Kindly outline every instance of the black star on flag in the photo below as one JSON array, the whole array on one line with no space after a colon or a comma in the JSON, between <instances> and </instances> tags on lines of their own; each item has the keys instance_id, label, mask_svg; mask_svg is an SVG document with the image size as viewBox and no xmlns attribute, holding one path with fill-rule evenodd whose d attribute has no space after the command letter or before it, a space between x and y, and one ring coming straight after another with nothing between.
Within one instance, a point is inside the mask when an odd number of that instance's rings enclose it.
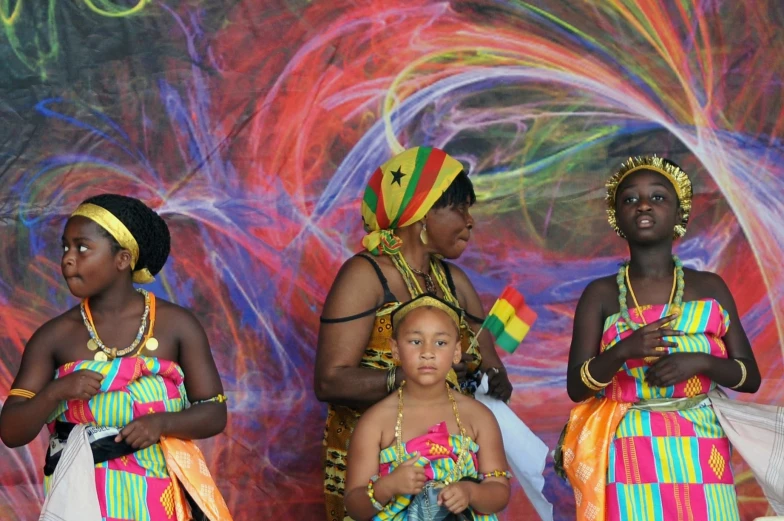
<instances>
[{"instance_id":1,"label":"black star on flag","mask_svg":"<svg viewBox=\"0 0 784 521\"><path fill-rule=\"evenodd\" d=\"M407 175L407 174L402 173L400 165L397 170L398 171L392 171L391 173L393 177L391 184L397 183L398 185L402 187L401 181L403 177Z\"/></svg>"}]
</instances>

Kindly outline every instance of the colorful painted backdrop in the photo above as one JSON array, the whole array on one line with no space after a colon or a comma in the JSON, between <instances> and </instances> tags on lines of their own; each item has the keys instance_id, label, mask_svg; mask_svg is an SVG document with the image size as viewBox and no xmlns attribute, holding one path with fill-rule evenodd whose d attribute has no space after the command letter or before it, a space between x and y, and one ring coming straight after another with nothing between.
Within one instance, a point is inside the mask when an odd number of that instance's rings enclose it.
<instances>
[{"instance_id":1,"label":"colorful painted backdrop","mask_svg":"<svg viewBox=\"0 0 784 521\"><path fill-rule=\"evenodd\" d=\"M782 339L784 332L784 171L782 88L784 73L784 4L777 0L428 1L422 0L247 0L243 1L133 0L0 0L0 397L7 393L25 343L37 326L74 303L59 274L59 238L66 215L87 195L114 190L141 197L164 214L173 232L173 254L153 290L194 310L206 326L230 399L230 425L225 434L203 445L237 519L319 519L322 513L319 450L325 407L313 398L312 375L319 310L340 263L358 249L360 235L359 199L369 173L403 145L441 146L467 164L478 191L477 234L461 261L488 305L507 282L517 285L540 316L535 328L515 355L504 356L516 388L512 408L552 447L569 412L564 376L573 311L580 292L591 278L612 273L625 251L604 221L602 181L629 154L662 152L693 174L697 192L694 217L679 252L689 265L719 271L733 290L766 380L755 401L782 404ZM35 519L41 502L41 471L45 439L21 450L0 449L0 518L10 521ZM766 512L767 506L743 462L735 461L744 520ZM557 519L573 519L572 494L548 466L546 494L555 502ZM531 512L518 488L506 519L528 519Z\"/></svg>"}]
</instances>

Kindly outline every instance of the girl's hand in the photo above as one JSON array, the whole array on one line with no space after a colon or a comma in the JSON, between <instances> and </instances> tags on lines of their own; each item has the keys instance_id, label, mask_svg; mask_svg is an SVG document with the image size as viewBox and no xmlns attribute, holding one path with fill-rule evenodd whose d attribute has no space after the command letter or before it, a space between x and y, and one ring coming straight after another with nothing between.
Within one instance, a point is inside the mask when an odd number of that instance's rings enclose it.
<instances>
[{"instance_id":1,"label":"girl's hand","mask_svg":"<svg viewBox=\"0 0 784 521\"><path fill-rule=\"evenodd\" d=\"M419 453L415 452L413 457L399 465L389 476L390 485L389 489L395 495L414 495L418 494L422 491L427 480L424 468L415 465L419 458Z\"/></svg>"},{"instance_id":2,"label":"girl's hand","mask_svg":"<svg viewBox=\"0 0 784 521\"><path fill-rule=\"evenodd\" d=\"M449 511L456 514L462 512L468 508L471 500L472 487L473 483L465 482L457 482L447 486L438 494L438 505L446 506Z\"/></svg>"},{"instance_id":3,"label":"girl's hand","mask_svg":"<svg viewBox=\"0 0 784 521\"><path fill-rule=\"evenodd\" d=\"M638 329L616 345L613 349L622 356L623 360L640 359L651 357L660 357L667 347L678 347L675 342L663 339L666 337L684 336L682 331L663 328L674 319L677 315L670 315Z\"/></svg>"},{"instance_id":4,"label":"girl's hand","mask_svg":"<svg viewBox=\"0 0 784 521\"><path fill-rule=\"evenodd\" d=\"M675 353L660 358L659 360L650 367L646 373L645 378L648 384L660 387L668 387L687 380L696 375L706 372L712 356L705 353Z\"/></svg>"},{"instance_id":5,"label":"girl's hand","mask_svg":"<svg viewBox=\"0 0 784 521\"><path fill-rule=\"evenodd\" d=\"M88 400L99 393L104 376L97 372L89 370L79 370L70 374L52 381L48 384L44 391L49 396L57 401L80 400Z\"/></svg>"},{"instance_id":6,"label":"girl's hand","mask_svg":"<svg viewBox=\"0 0 784 521\"><path fill-rule=\"evenodd\" d=\"M143 449L159 442L164 430L165 420L164 413L153 413L135 419L120 431L120 434L115 438L115 442L119 442L124 441L136 449Z\"/></svg>"},{"instance_id":7,"label":"girl's hand","mask_svg":"<svg viewBox=\"0 0 784 521\"><path fill-rule=\"evenodd\" d=\"M513 387L509 379L506 369L503 367L494 367L487 369L488 381L488 394L501 400L508 403L508 402L512 395Z\"/></svg>"}]
</instances>

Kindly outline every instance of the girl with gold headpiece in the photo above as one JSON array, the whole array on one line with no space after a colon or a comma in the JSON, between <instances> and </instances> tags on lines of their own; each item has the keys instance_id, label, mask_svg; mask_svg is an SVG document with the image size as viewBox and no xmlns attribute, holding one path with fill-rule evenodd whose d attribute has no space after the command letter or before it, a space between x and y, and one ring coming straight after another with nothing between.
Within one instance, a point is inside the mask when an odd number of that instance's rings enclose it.
<instances>
[{"instance_id":1,"label":"girl with gold headpiece","mask_svg":"<svg viewBox=\"0 0 784 521\"><path fill-rule=\"evenodd\" d=\"M753 394L760 387L760 374L733 298L724 281L714 273L684 268L679 258L673 254L673 241L685 234L692 207L692 186L687 174L671 161L654 156L629 159L607 183L608 216L611 226L628 244L631 259L619 267L618 274L598 279L588 284L576 308L566 387L571 400L582 402L572 410L558 459L575 492L578 519L654 521L685 519L696 521L728 521L740 519L730 460L730 444L708 396L717 385Z\"/></svg>"},{"instance_id":2,"label":"girl with gold headpiece","mask_svg":"<svg viewBox=\"0 0 784 521\"><path fill-rule=\"evenodd\" d=\"M498 520L495 514L505 507L509 498L509 474L499 426L491 411L481 403L452 390L446 379L452 365L461 359L460 335L462 310L434 296L422 295L397 308L391 315L392 331L391 350L407 376L396 392L389 395L363 414L351 438L348 455L348 472L346 484L346 503L348 514L357 521L423 521L462 520L485 521Z\"/></svg>"},{"instance_id":3,"label":"girl with gold headpiece","mask_svg":"<svg viewBox=\"0 0 784 521\"><path fill-rule=\"evenodd\" d=\"M466 248L474 222L469 210L475 201L473 187L460 162L437 148L417 147L399 154L377 169L370 178L362 203L362 216L367 234L363 240L364 251L348 260L341 269L328 295L323 309L315 369L315 391L318 399L330 403L324 440L326 509L328 520L344 521L343 497L348 440L362 411L394 392L405 377L403 369L395 364L388 344L391 333L390 313L401 304L425 292L433 293L466 312L461 322L462 356L450 376L452 383L468 393L473 392L482 372L489 373L491 394L505 400L510 399L512 388L503 365L495 351L492 339L486 331L480 336L478 351L473 345L474 330L480 327L484 314L478 295L465 273L443 259L457 259Z\"/></svg>"},{"instance_id":4,"label":"girl with gold headpiece","mask_svg":"<svg viewBox=\"0 0 784 521\"><path fill-rule=\"evenodd\" d=\"M74 521L153 521L194 519L225 520L232 519L204 464L202 455L190 440L214 436L223 430L228 416L221 383L203 327L190 312L143 289L135 289L133 283L149 283L163 267L170 250L170 234L163 219L137 199L107 193L85 200L68 219L62 238L61 271L71 293L82 302L39 328L26 345L18 373L0 416L0 436L8 447L19 447L34 440L46 424L51 435L44 472L47 497L41 518Z\"/></svg>"}]
</instances>

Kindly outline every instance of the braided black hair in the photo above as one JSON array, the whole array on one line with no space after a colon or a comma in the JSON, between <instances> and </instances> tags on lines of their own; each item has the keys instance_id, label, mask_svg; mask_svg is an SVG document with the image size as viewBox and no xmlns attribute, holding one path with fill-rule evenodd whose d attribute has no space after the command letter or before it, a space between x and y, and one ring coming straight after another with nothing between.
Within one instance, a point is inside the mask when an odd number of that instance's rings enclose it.
<instances>
[{"instance_id":1,"label":"braided black hair","mask_svg":"<svg viewBox=\"0 0 784 521\"><path fill-rule=\"evenodd\" d=\"M117 194L102 194L85 199L82 204L90 203L101 207L109 211L125 225L136 240L139 246L139 258L133 271L138 271L146 267L154 277L163 267L170 252L170 233L166 222L155 212L138 199ZM101 228L102 233L112 242L112 248L115 253L122 248L109 233Z\"/></svg>"}]
</instances>

